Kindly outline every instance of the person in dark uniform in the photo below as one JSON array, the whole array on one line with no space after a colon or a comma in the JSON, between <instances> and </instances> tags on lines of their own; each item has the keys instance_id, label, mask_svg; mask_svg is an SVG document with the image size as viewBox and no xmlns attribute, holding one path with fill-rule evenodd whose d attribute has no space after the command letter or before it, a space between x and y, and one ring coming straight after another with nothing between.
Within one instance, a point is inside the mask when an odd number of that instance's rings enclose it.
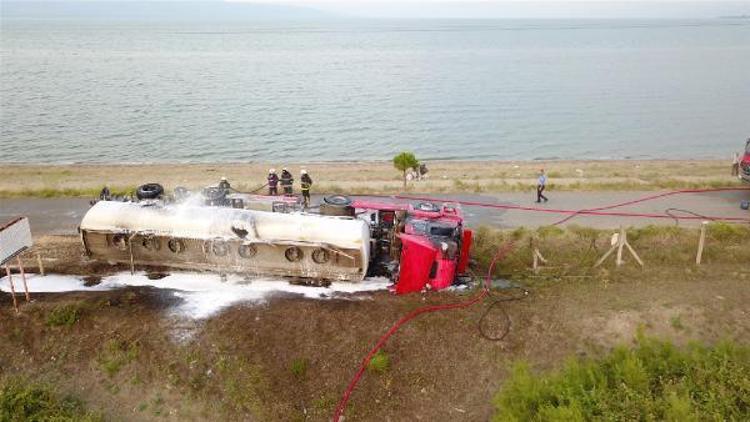
<instances>
[{"instance_id":1,"label":"person in dark uniform","mask_svg":"<svg viewBox=\"0 0 750 422\"><path fill-rule=\"evenodd\" d=\"M230 190L232 188L231 187L226 177L221 177L218 187L226 191Z\"/></svg>"},{"instance_id":2,"label":"person in dark uniform","mask_svg":"<svg viewBox=\"0 0 750 422\"><path fill-rule=\"evenodd\" d=\"M278 188L279 178L274 168L270 169L267 177L268 193L269 196L274 196L278 195Z\"/></svg>"},{"instance_id":3,"label":"person in dark uniform","mask_svg":"<svg viewBox=\"0 0 750 422\"><path fill-rule=\"evenodd\" d=\"M310 201L310 189L313 181L308 173L305 169L301 169L301 189L303 197L303 205L305 208L309 207Z\"/></svg>"},{"instance_id":4,"label":"person in dark uniform","mask_svg":"<svg viewBox=\"0 0 750 422\"><path fill-rule=\"evenodd\" d=\"M283 189L284 195L290 196L293 195L293 182L294 180L292 175L287 168L283 168L280 179L280 183Z\"/></svg>"},{"instance_id":5,"label":"person in dark uniform","mask_svg":"<svg viewBox=\"0 0 750 422\"><path fill-rule=\"evenodd\" d=\"M100 200L107 201L111 200L111 193L110 189L106 186L104 186L100 193L99 198Z\"/></svg>"}]
</instances>

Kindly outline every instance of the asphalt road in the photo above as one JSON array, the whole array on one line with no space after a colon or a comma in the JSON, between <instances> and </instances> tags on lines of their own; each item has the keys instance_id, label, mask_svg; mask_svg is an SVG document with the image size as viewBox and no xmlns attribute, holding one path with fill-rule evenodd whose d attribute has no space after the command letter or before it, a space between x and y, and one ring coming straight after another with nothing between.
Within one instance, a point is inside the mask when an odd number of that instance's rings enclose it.
<instances>
[{"instance_id":1,"label":"asphalt road","mask_svg":"<svg viewBox=\"0 0 750 422\"><path fill-rule=\"evenodd\" d=\"M28 198L0 199L0 223L20 215L29 216L33 235L58 234L74 234L81 219L90 206L88 199L76 198L54 198L50 199ZM544 209L565 209L576 210L594 208L632 200L652 195L659 192L630 192L548 192L549 202L536 205L533 192L525 193L520 192L478 195L428 195L447 200L461 200L506 205L537 207ZM750 211L741 210L739 205L742 200L750 200L750 191L737 192L722 192L687 194L668 197L612 210L616 211L659 214L666 215L665 210L672 208L685 210L702 215L750 219ZM502 228L535 227L551 224L563 218L563 214L463 206L464 213L470 226L488 225ZM566 223L602 228L616 228L620 226L642 226L652 224L672 225L676 222L670 218L646 218L589 216L579 215ZM684 226L696 226L700 224L700 220L679 222ZM313 202L319 201L320 197L314 197ZM689 215L674 210L679 215Z\"/></svg>"}]
</instances>

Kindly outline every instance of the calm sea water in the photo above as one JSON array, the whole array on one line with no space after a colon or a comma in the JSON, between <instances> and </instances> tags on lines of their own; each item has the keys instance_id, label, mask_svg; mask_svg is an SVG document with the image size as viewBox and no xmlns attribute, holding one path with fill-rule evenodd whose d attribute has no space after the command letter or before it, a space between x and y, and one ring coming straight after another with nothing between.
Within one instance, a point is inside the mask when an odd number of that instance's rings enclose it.
<instances>
[{"instance_id":1,"label":"calm sea water","mask_svg":"<svg viewBox=\"0 0 750 422\"><path fill-rule=\"evenodd\" d=\"M700 21L526 21L384 21L360 20L308 23L100 23L68 21L7 20L3 21L0 45L0 90L1 98L0 162L306 161L388 159L401 150L412 150L425 159L726 158L750 136L750 21L721 19Z\"/></svg>"}]
</instances>

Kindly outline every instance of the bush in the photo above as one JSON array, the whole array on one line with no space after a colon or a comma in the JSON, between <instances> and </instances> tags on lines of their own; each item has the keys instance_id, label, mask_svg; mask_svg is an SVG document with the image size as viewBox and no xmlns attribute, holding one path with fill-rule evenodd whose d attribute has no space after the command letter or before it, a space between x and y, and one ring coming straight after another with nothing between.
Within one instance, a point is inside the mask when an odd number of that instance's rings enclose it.
<instances>
[{"instance_id":1,"label":"bush","mask_svg":"<svg viewBox=\"0 0 750 422\"><path fill-rule=\"evenodd\" d=\"M0 385L0 421L44 421L51 420L60 422L75 421L99 421L104 420L101 416L86 410L82 402L74 397L67 396L61 397L48 386L40 384L32 384L16 378L3 381Z\"/></svg>"},{"instance_id":2,"label":"bush","mask_svg":"<svg viewBox=\"0 0 750 422\"><path fill-rule=\"evenodd\" d=\"M371 359L368 365L368 370L375 373L385 373L389 369L390 363L390 358L386 353L382 351L378 351Z\"/></svg>"},{"instance_id":3,"label":"bush","mask_svg":"<svg viewBox=\"0 0 750 422\"><path fill-rule=\"evenodd\" d=\"M749 420L750 410L750 348L738 346L730 342L723 342L712 348L693 344L681 350L669 343L638 336L637 345L631 349L619 347L600 360L570 359L559 372L535 376L526 364L516 364L510 378L493 400L497 410L493 420L499 421L608 420Z\"/></svg>"},{"instance_id":4,"label":"bush","mask_svg":"<svg viewBox=\"0 0 750 422\"><path fill-rule=\"evenodd\" d=\"M419 165L419 163L414 154L410 152L402 152L393 158L393 164L396 169L402 172L403 186L406 187L406 174L407 170L415 168Z\"/></svg>"},{"instance_id":5,"label":"bush","mask_svg":"<svg viewBox=\"0 0 750 422\"><path fill-rule=\"evenodd\" d=\"M81 310L79 305L75 304L67 304L65 305L55 307L48 315L46 321L47 325L52 326L72 326L81 318Z\"/></svg>"}]
</instances>

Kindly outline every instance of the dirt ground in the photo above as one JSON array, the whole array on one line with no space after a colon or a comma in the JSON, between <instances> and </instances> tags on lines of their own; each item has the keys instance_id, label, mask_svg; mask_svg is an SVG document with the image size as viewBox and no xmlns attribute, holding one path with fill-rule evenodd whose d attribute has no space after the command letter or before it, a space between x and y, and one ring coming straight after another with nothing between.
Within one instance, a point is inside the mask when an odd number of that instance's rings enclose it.
<instances>
[{"instance_id":1,"label":"dirt ground","mask_svg":"<svg viewBox=\"0 0 750 422\"><path fill-rule=\"evenodd\" d=\"M532 189L540 168L545 168L549 177L550 187L559 190L646 190L685 187L710 187L739 184L737 178L730 177L730 163L718 160L685 160L677 161L655 160L613 160L609 161L499 161L483 162L441 161L427 162L429 171L425 180L410 183L410 190L421 192L467 193L525 191ZM0 168L0 197L85 196L99 191L104 184L115 190L127 190L148 182L159 182L169 190L181 186L193 189L217 183L223 175L239 190L251 190L263 185L269 168L273 167L280 171L282 163L217 164L57 165L5 165ZM401 177L390 162L285 163L296 177L301 168L307 168L315 181L313 192L360 193L395 193L403 191Z\"/></svg>"},{"instance_id":2,"label":"dirt ground","mask_svg":"<svg viewBox=\"0 0 750 422\"><path fill-rule=\"evenodd\" d=\"M262 305L246 304L233 307L203 322L169 318L166 310L178 300L164 291L148 288L127 288L115 291L34 295L34 301L14 315L7 295L0 296L0 377L25 376L55 384L62 392L76 395L111 420L329 420L340 396L367 351L389 326L406 312L420 306L464 300L474 292L395 296L382 292L363 294L360 300L319 301L279 296ZM491 401L514 361L525 360L540 370L559 366L567 356L593 356L617 344L629 343L640 326L649 334L683 343L692 340L711 342L727 338L750 344L750 268L743 262L704 265L658 266L642 271L631 266L615 271L612 267L586 277L516 275L513 280L529 287L531 293L526 299L500 304L484 321L486 332L499 333L504 326L503 310L511 320L510 333L501 341L488 341L479 334L477 323L488 302L466 309L424 315L403 328L384 348L391 364L382 372L368 371L351 399L345 420L370 421L467 421L488 420L494 412ZM48 258L50 272L100 275L117 269L81 260L81 249L75 237L46 237L38 242ZM47 323L51 310L69 303L79 310L78 322L69 326L51 326Z\"/></svg>"}]
</instances>

